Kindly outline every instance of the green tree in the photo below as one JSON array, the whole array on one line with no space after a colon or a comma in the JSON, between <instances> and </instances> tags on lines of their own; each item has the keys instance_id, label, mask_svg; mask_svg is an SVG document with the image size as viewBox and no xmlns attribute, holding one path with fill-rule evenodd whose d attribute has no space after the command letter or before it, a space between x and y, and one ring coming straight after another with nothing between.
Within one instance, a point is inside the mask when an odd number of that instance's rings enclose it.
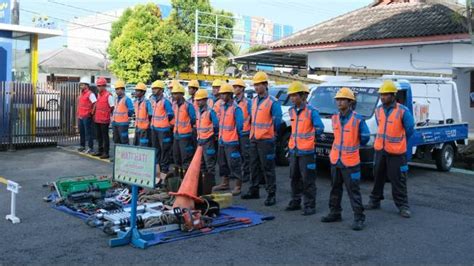
<instances>
[{"instance_id":1,"label":"green tree","mask_svg":"<svg viewBox=\"0 0 474 266\"><path fill-rule=\"evenodd\" d=\"M132 83L149 81L152 77L152 73L156 73L154 62L157 54L156 44L159 42L159 30L161 23L161 13L157 5L151 3L144 5L138 5L126 12L112 27L112 31L111 36L112 40L108 47L108 51L112 60L110 67L111 71L118 77Z\"/></svg>"}]
</instances>

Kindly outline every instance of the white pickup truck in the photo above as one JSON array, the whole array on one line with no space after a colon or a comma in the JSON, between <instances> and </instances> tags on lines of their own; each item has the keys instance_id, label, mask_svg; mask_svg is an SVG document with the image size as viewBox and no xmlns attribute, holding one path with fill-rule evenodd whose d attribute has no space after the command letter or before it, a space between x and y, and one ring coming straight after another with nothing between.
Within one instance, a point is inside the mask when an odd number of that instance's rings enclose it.
<instances>
[{"instance_id":1,"label":"white pickup truck","mask_svg":"<svg viewBox=\"0 0 474 266\"><path fill-rule=\"evenodd\" d=\"M377 129L377 125L374 112L376 107L381 104L377 90L385 79L392 79L398 86L397 101L408 107L415 119L415 132L408 142L407 158L433 159L436 163L437 168L442 171L449 171L453 164L458 144L466 144L468 133L468 124L462 121L456 84L449 78L420 77L388 75L378 79L352 79L344 81L327 82L319 85L312 91L307 101L319 111L325 127L324 133L317 140L316 150L318 161L328 161L329 153L334 138L332 128L331 115L338 112L334 98L337 91L342 87L349 87L356 93L357 103L355 111L364 117L371 134L370 142L360 148L362 172L366 177L371 177L374 154L373 145Z\"/></svg>"}]
</instances>

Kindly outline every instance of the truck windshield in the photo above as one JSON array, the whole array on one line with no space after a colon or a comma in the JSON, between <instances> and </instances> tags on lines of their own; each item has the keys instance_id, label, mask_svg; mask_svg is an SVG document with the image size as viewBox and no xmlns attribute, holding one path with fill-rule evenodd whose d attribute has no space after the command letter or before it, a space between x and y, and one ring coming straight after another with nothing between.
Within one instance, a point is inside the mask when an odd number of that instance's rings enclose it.
<instances>
[{"instance_id":1,"label":"truck windshield","mask_svg":"<svg viewBox=\"0 0 474 266\"><path fill-rule=\"evenodd\" d=\"M334 98L337 92L341 87L337 86L319 86L312 95L308 102L314 107L317 108L322 115L331 115L338 112L338 109ZM355 110L356 112L366 118L368 118L372 116L377 103L379 98L376 88L349 87L354 91L356 95L357 102Z\"/></svg>"}]
</instances>

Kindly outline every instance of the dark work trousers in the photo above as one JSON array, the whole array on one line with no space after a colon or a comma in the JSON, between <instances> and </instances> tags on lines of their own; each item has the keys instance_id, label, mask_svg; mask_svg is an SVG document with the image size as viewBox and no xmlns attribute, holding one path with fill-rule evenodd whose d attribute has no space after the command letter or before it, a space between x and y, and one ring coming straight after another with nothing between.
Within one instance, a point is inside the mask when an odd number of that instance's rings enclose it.
<instances>
[{"instance_id":1,"label":"dark work trousers","mask_svg":"<svg viewBox=\"0 0 474 266\"><path fill-rule=\"evenodd\" d=\"M151 132L150 128L149 128L145 130L137 128L136 127L135 132L134 145L137 146L151 147L151 143L150 138Z\"/></svg>"},{"instance_id":2,"label":"dark work trousers","mask_svg":"<svg viewBox=\"0 0 474 266\"><path fill-rule=\"evenodd\" d=\"M174 162L177 166L181 167L186 170L187 170L193 157L195 150L195 145L194 147L195 142L192 138L192 136L186 137L177 137L175 134L173 142L173 152Z\"/></svg>"},{"instance_id":3,"label":"dark work trousers","mask_svg":"<svg viewBox=\"0 0 474 266\"><path fill-rule=\"evenodd\" d=\"M329 203L330 212L334 214L341 214L342 210L341 206L341 202L343 194L343 183L345 187L350 200L355 220L365 220L364 209L362 203L362 199L359 186L361 174L360 170L360 166L350 167L346 167L337 165L331 165L331 181L332 187L330 192L330 196Z\"/></svg>"},{"instance_id":4,"label":"dark work trousers","mask_svg":"<svg viewBox=\"0 0 474 266\"><path fill-rule=\"evenodd\" d=\"M200 141L199 146L202 146L203 152L203 159L201 165L201 171L202 173L206 173L214 178L215 178L216 169L217 153L217 142L214 137L208 138L210 139Z\"/></svg>"},{"instance_id":5,"label":"dark work trousers","mask_svg":"<svg viewBox=\"0 0 474 266\"><path fill-rule=\"evenodd\" d=\"M80 140L80 146L85 148L86 144L86 140L88 142L88 146L92 151L93 147L93 136L92 119L93 118L90 117L86 118L79 118L78 120L79 124Z\"/></svg>"},{"instance_id":6,"label":"dark work trousers","mask_svg":"<svg viewBox=\"0 0 474 266\"><path fill-rule=\"evenodd\" d=\"M129 127L128 125L114 125L112 126L113 130L113 140L115 144L129 144L129 135L128 131Z\"/></svg>"},{"instance_id":7,"label":"dark work trousers","mask_svg":"<svg viewBox=\"0 0 474 266\"><path fill-rule=\"evenodd\" d=\"M219 171L220 177L227 177L238 180L242 180L242 160L240 152L240 146L237 144L235 145L219 144L218 155Z\"/></svg>"},{"instance_id":8,"label":"dark work trousers","mask_svg":"<svg viewBox=\"0 0 474 266\"><path fill-rule=\"evenodd\" d=\"M171 151L173 142L173 138L171 130L159 130L151 129L151 133L152 147L156 148L156 153L157 161L160 167L160 172L165 173L169 173L169 167L171 159Z\"/></svg>"},{"instance_id":9,"label":"dark work trousers","mask_svg":"<svg viewBox=\"0 0 474 266\"><path fill-rule=\"evenodd\" d=\"M257 191L259 190L259 185L262 175L266 182L265 186L267 193L276 193L276 185L275 162L275 142L266 140L255 140L251 139L250 142L250 147L249 151L250 155L251 182L250 190Z\"/></svg>"},{"instance_id":10,"label":"dark work trousers","mask_svg":"<svg viewBox=\"0 0 474 266\"><path fill-rule=\"evenodd\" d=\"M109 155L110 144L109 137L109 124L97 123L95 123L96 129L96 134L98 142L98 152L100 153Z\"/></svg>"},{"instance_id":11,"label":"dark work trousers","mask_svg":"<svg viewBox=\"0 0 474 266\"><path fill-rule=\"evenodd\" d=\"M384 199L384 186L387 177L390 180L392 188L392 195L395 205L399 208L408 208L407 185L407 175L408 167L405 154L399 155L393 155L383 151L375 151L374 170L374 186L370 198L372 202L377 203Z\"/></svg>"},{"instance_id":12,"label":"dark work trousers","mask_svg":"<svg viewBox=\"0 0 474 266\"><path fill-rule=\"evenodd\" d=\"M242 159L242 181L247 183L250 179L250 142L249 135L242 135L240 138L240 144Z\"/></svg>"},{"instance_id":13,"label":"dark work trousers","mask_svg":"<svg viewBox=\"0 0 474 266\"><path fill-rule=\"evenodd\" d=\"M303 195L303 204L304 208L315 208L316 206L316 162L315 154L298 155L295 153L290 154L290 176L291 180L292 200L295 201L300 202Z\"/></svg>"}]
</instances>

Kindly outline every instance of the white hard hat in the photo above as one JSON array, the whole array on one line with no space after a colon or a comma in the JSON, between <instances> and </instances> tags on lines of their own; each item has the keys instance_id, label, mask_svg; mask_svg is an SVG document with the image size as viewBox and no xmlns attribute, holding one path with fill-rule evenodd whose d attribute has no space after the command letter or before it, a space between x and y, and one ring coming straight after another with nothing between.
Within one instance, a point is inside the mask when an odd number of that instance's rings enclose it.
<instances>
[{"instance_id":1,"label":"white hard hat","mask_svg":"<svg viewBox=\"0 0 474 266\"><path fill-rule=\"evenodd\" d=\"M84 77L81 77L79 83L81 83L85 84L90 85L90 78L86 76L82 76Z\"/></svg>"}]
</instances>

